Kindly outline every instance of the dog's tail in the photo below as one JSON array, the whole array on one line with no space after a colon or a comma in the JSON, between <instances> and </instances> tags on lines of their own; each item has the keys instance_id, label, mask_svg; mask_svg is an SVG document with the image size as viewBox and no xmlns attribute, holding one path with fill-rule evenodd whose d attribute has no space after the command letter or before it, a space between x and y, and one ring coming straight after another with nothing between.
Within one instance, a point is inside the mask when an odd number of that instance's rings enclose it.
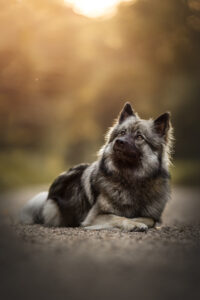
<instances>
[{"instance_id":1,"label":"dog's tail","mask_svg":"<svg viewBox=\"0 0 200 300\"><path fill-rule=\"evenodd\" d=\"M42 214L45 202L46 202L48 194L49 193L45 191L38 194L29 200L20 213L20 217L19 215L20 221L21 223L26 224L43 223L43 216Z\"/></svg>"}]
</instances>

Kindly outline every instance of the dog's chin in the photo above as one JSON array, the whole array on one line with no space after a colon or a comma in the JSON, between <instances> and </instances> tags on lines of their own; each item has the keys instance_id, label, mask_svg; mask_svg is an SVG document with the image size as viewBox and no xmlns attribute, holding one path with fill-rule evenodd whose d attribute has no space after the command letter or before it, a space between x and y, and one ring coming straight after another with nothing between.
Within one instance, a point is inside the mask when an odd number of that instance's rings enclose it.
<instances>
[{"instance_id":1,"label":"dog's chin","mask_svg":"<svg viewBox=\"0 0 200 300\"><path fill-rule=\"evenodd\" d=\"M113 149L113 153L112 157L114 164L118 166L118 167L127 168L136 168L140 165L141 159L141 155L138 153L134 151L124 151L117 149Z\"/></svg>"}]
</instances>

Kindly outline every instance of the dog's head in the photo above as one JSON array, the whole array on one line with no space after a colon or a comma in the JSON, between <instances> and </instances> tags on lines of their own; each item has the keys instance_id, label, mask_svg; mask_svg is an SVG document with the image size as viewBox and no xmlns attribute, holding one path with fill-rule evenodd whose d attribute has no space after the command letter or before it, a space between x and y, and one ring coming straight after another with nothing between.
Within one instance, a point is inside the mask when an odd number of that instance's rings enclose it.
<instances>
[{"instance_id":1,"label":"dog's head","mask_svg":"<svg viewBox=\"0 0 200 300\"><path fill-rule=\"evenodd\" d=\"M129 103L126 103L119 116L114 126L109 131L106 137L106 144L101 153L103 153L106 158L108 165L112 166L118 170L122 169L132 169L137 175L144 176L156 171L157 169L161 168L167 169L169 162L169 154L171 135L170 114L167 112L163 114L156 119L142 120L134 111Z\"/></svg>"}]
</instances>

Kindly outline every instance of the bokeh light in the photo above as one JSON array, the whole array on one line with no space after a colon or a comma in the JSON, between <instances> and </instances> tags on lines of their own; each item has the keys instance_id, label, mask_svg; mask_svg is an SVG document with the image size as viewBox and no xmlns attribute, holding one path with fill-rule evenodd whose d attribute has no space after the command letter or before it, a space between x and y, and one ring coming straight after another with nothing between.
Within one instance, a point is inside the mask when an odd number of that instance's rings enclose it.
<instances>
[{"instance_id":1,"label":"bokeh light","mask_svg":"<svg viewBox=\"0 0 200 300\"><path fill-rule=\"evenodd\" d=\"M91 17L96 17L113 14L115 11L117 4L124 1L130 1L128 0L101 0L97 1L87 0L65 0L66 3L70 3L75 10L77 12L86 16Z\"/></svg>"}]
</instances>

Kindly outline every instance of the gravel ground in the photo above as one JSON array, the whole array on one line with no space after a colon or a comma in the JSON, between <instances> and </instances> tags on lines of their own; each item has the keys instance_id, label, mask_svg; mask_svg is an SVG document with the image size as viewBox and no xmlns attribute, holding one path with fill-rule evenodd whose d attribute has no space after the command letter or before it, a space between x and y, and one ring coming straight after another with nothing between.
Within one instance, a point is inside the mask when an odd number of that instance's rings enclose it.
<instances>
[{"instance_id":1,"label":"gravel ground","mask_svg":"<svg viewBox=\"0 0 200 300\"><path fill-rule=\"evenodd\" d=\"M17 223L16 215L22 205L41 188L34 188L0 195L0 231L1 235L0 246L1 279L0 283L1 299L44 299L85 299L89 300L112 299L172 299L200 299L200 242L200 190L187 188L174 188L173 196L164 213L162 226L150 230L146 233L130 233L115 231L88 231L78 228L46 228L39 225L24 226Z\"/></svg>"}]
</instances>

